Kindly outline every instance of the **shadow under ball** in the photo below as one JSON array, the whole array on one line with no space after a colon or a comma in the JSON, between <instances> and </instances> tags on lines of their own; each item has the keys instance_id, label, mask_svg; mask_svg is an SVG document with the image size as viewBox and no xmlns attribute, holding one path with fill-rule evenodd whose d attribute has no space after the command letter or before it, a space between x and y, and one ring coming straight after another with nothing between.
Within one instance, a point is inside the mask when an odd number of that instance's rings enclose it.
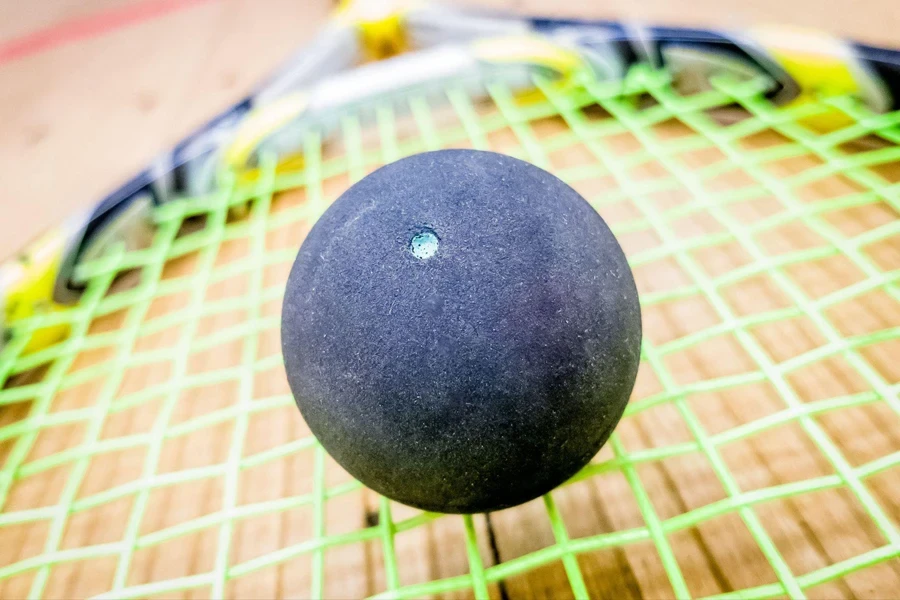
<instances>
[{"instance_id":1,"label":"shadow under ball","mask_svg":"<svg viewBox=\"0 0 900 600\"><path fill-rule=\"evenodd\" d=\"M377 492L402 503L430 511L454 513L490 512L532 500L569 479L597 453L620 419L634 385L641 345L641 317L636 286L623 252L604 221L578 193L550 173L528 163L497 153L468 150L443 150L408 157L377 170L348 189L319 219L303 243L289 277L283 304L282 345L288 381L302 415L327 452L352 475Z\"/></svg>"}]
</instances>

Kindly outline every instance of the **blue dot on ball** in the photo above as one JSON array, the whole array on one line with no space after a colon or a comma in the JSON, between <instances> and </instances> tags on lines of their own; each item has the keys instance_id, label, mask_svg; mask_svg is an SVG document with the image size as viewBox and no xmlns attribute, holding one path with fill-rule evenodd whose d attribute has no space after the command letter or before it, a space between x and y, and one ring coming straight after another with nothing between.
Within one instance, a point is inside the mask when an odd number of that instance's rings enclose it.
<instances>
[{"instance_id":1,"label":"blue dot on ball","mask_svg":"<svg viewBox=\"0 0 900 600\"><path fill-rule=\"evenodd\" d=\"M589 462L607 440L625 409L639 367L641 318L636 287L624 253L604 221L578 193L555 176L527 162L496 153L470 150L444 150L415 155L382 167L347 189L318 220L301 246L287 283L282 316L282 347L288 381L302 415L327 452L352 475L377 492L402 503L429 511L459 513L494 511L532 500L566 481Z\"/></svg>"},{"instance_id":2,"label":"blue dot on ball","mask_svg":"<svg viewBox=\"0 0 900 600\"><path fill-rule=\"evenodd\" d=\"M434 232L429 229L425 230L413 236L410 243L410 250L415 257L423 260L432 257L437 251L439 240Z\"/></svg>"}]
</instances>

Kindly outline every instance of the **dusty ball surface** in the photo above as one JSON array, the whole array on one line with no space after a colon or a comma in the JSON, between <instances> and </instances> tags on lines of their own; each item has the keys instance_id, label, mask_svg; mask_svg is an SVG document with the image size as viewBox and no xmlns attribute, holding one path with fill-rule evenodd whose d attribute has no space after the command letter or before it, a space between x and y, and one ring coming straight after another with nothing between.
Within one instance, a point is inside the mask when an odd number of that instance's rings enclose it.
<instances>
[{"instance_id":1,"label":"dusty ball surface","mask_svg":"<svg viewBox=\"0 0 900 600\"><path fill-rule=\"evenodd\" d=\"M570 478L596 454L619 420L632 390L639 363L641 322L636 286L622 250L604 221L578 193L545 170L505 155L471 150L443 150L408 157L379 169L349 188L318 220L303 243L290 274L283 303L282 346L289 384L304 418L327 452L347 471L375 491L407 505L438 512L469 513L498 510L534 499Z\"/></svg>"}]
</instances>

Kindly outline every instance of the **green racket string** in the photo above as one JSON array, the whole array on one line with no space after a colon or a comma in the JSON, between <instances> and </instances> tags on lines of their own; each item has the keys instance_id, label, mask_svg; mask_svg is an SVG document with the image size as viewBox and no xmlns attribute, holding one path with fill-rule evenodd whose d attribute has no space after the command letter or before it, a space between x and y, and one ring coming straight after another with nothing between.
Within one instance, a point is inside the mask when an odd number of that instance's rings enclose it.
<instances>
[{"instance_id":1,"label":"green racket string","mask_svg":"<svg viewBox=\"0 0 900 600\"><path fill-rule=\"evenodd\" d=\"M865 135L900 141L900 113L873 115L851 98L833 98L795 108L775 108L762 96L763 82L714 81L713 89L687 97L676 94L666 75L638 66L622 82L584 81L582 86L562 91L540 80L545 98L524 104L501 86L490 87L491 111L460 89L446 89L447 108L439 109L432 97L414 96L407 101L414 130L405 130L395 109L384 104L375 110L375 136L357 114L344 115L339 129L342 152L330 156L318 134L306 135L303 172L278 174L268 163L256 183L244 187L226 181L215 196L173 202L155 209L157 230L150 247L130 252L118 247L79 267L77 276L86 286L81 302L70 310L22 321L0 355L0 410L26 406L23 417L0 427L4 450L0 472L0 528L45 523L47 532L41 554L0 567L0 581L32 573L29 597L43 598L53 569L108 556L117 562L108 597L135 598L201 589L222 598L230 582L306 555L311 563L311 587L297 592L321 598L327 585L326 551L337 547L372 543L382 548L385 588L378 597L415 598L464 590L479 598L495 596L494 585L560 561L576 598L590 592L578 556L646 542L654 546L676 597L692 595L671 536L725 515L738 514L773 570L773 582L728 594L744 598L802 597L815 587L900 557L900 530L866 483L871 477L899 469L900 451L855 466L815 418L849 408L883 403L900 417L900 383L886 379L866 358L865 348L900 339L900 326L848 337L831 321L828 309L878 290L900 301L900 263L886 270L863 250L870 244L900 239L900 218L848 236L825 218L829 212L880 205L900 214L900 185L879 173L877 166L900 162L900 146L849 152L842 145ZM691 433L690 441L630 451L616 433L611 439L612 458L592 462L570 484L614 473L623 474L644 523L637 527L573 537L551 493L542 501L555 543L497 564L489 564L479 547L485 542L475 518L424 513L396 521L389 501L379 500L376 523L336 535L325 526L329 501L361 490L357 482L327 485L324 450L309 436L249 455L244 449L251 417L294 404L290 394L258 395L255 378L281 367L281 356L260 354L259 335L279 329L279 320L259 308L281 299L284 282L268 283L265 268L291 262L297 247L270 248L266 241L281 228L314 220L337 195L327 182L343 177L346 185L361 178L369 167L420 151L462 145L489 150L500 131L514 139L502 150L550 169L573 186L605 176L614 188L588 198L601 213L617 203L630 202L636 213L611 225L614 233L652 232L662 243L628 255L633 268L671 259L688 275L689 282L673 289L641 292L644 310L687 298L703 296L720 322L661 344L645 337L642 358L662 389L628 405L625 420L662 405L673 405ZM880 547L810 572L793 573L758 514L759 505L838 488L854 497L883 539ZM745 491L722 456L722 448L792 423L799 425L834 473ZM690 454L702 456L725 490L725 498L671 517L661 516L640 476L639 467ZM396 552L396 537L442 519L461 520L469 572L404 586L403 565ZM209 529L216 530L216 557L210 571L133 586L128 579L136 553ZM688 401L697 394L724 393L755 383L772 385L784 404L778 411L720 432L708 432ZM246 561L232 560L236 526L248 519L304 508L312 512L312 536ZM141 532L152 492L220 477L224 483L221 507L214 512L150 532ZM753 361L752 371L680 383L665 358L730 334ZM247 504L239 503L241 472L297 456L307 456L313 465L311 492ZM158 471L164 444L224 424L233 424L225 462L173 472ZM804 403L790 382L790 374L833 356L840 356L866 384L867 390ZM119 541L75 548L60 544L73 515L130 499L125 533ZM776 363L749 330L800 317L810 320L825 344ZM145 449L140 479L81 497L78 492L93 458L129 449ZM790 267L837 256L850 260L863 279L813 298L789 276ZM724 296L725 288L764 274L791 301L789 306L746 315L737 314ZM49 506L10 510L6 502L18 482L66 466L66 483L58 500ZM237 395L228 406L175 423L171 416L186 392L218 384L233 385ZM760 236L788 223L800 223L828 244L771 256L758 242ZM159 411L147 432L101 440L104 423L113 416L162 398ZM696 260L694 252L736 242L753 260L722 275L712 277ZM55 428L83 424L85 433L79 445L39 458L28 458L38 436ZM240 365L194 373L187 365L196 353L237 342L243 343ZM162 362L174 368L166 379L133 392L119 392L126 370ZM855 191L809 202L801 199L800 188L836 174L854 183ZM762 196L775 198L782 210L750 223L739 221L728 208ZM21 353L33 331L62 322L72 328L68 339L31 354ZM825 135L803 126L803 118L825 110L838 110L852 118L852 125ZM100 382L93 406L54 411L54 401L62 393ZM684 238L677 236L675 222L710 214L723 230ZM251 282L245 294L207 300L209 288L245 274ZM196 331L202 317L242 313L241 322L202 337ZM818 166L778 177L766 167L800 156L815 156ZM139 340L175 327L181 330L175 342L166 348L139 351ZM553 168L553 155L576 146L586 149L587 163ZM775 131L784 142L747 152L743 142L764 131ZM737 168L753 183L716 190L711 181ZM189 301L162 315L148 316L155 300L181 294ZM665 192L688 192L689 201L659 211L651 199ZM79 354L109 349L113 361L75 369ZM709 151L725 159L687 169L678 156ZM306 202L272 211L278 192L302 190ZM244 243L249 250L237 260L217 265L218 254L229 243ZM100 317L125 314L117 328L92 333L90 326ZM188 258L196 263L187 275L165 278L166 266ZM654 128L673 120L690 133L664 140ZM738 104L745 118L726 125L713 113ZM663 170L660 177L632 178L629 173L650 163ZM637 141L640 148L619 154L610 142L625 136ZM132 269L140 272L135 286L118 288L116 278ZM251 205L247 218L229 218L229 207ZM553 121L559 130L542 136L536 131L542 121ZM40 368L39 378L22 376Z\"/></svg>"}]
</instances>

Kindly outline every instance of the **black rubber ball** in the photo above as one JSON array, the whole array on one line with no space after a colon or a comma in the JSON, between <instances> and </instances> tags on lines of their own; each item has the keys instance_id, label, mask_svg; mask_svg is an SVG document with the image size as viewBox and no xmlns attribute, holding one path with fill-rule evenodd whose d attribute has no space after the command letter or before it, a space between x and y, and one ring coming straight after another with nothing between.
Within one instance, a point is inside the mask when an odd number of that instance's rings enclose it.
<instances>
[{"instance_id":1,"label":"black rubber ball","mask_svg":"<svg viewBox=\"0 0 900 600\"><path fill-rule=\"evenodd\" d=\"M633 387L639 362L642 324L636 286L622 250L604 221L578 193L545 170L505 155L471 150L447 150L416 155L378 169L348 189L319 219L303 243L289 278L283 305L282 342L287 377L302 415L325 449L347 471L375 491L407 505L438 512L469 513L498 510L534 499L570 478L596 454L619 421Z\"/></svg>"}]
</instances>

